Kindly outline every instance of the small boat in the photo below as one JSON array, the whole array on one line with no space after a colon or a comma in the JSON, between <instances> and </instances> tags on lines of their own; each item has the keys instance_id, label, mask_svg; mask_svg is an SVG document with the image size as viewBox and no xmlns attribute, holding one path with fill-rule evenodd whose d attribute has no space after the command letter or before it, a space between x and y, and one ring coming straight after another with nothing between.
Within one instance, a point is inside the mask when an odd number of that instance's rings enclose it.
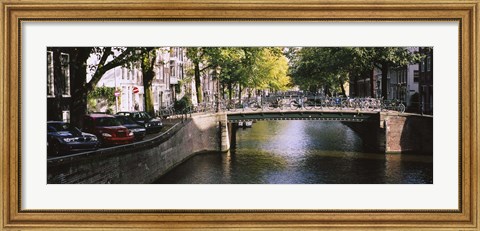
<instances>
[{"instance_id":1,"label":"small boat","mask_svg":"<svg viewBox=\"0 0 480 231\"><path fill-rule=\"evenodd\" d=\"M244 122L238 122L238 127L243 127L244 126Z\"/></svg>"},{"instance_id":2,"label":"small boat","mask_svg":"<svg viewBox=\"0 0 480 231\"><path fill-rule=\"evenodd\" d=\"M252 127L252 125L253 121L245 121L245 127Z\"/></svg>"}]
</instances>

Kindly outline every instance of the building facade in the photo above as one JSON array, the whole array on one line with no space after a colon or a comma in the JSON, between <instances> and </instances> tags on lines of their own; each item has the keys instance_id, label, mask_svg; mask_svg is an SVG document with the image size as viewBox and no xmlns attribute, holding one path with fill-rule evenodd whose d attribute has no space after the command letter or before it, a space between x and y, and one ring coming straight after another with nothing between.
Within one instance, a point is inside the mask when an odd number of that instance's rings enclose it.
<instances>
[{"instance_id":1,"label":"building facade","mask_svg":"<svg viewBox=\"0 0 480 231\"><path fill-rule=\"evenodd\" d=\"M430 47L423 47L425 48L420 48L419 52L425 57L422 60L419 65L419 88L420 100L421 104L420 106L423 113L429 114L433 114L433 49Z\"/></svg>"},{"instance_id":2,"label":"building facade","mask_svg":"<svg viewBox=\"0 0 480 231\"><path fill-rule=\"evenodd\" d=\"M153 104L156 114L163 109L172 107L175 101L183 97L188 86L179 87L184 82L185 72L186 49L181 47L162 47L156 49L156 56L154 66L154 77L152 81L151 88ZM114 113L121 111L144 111L145 107L144 96L145 92L142 71L139 65L133 64L129 67L117 67L111 70L107 71L97 85L97 87L114 87L117 93L115 107L111 108ZM103 106L99 110L104 111L107 109Z\"/></svg>"},{"instance_id":3,"label":"building facade","mask_svg":"<svg viewBox=\"0 0 480 231\"><path fill-rule=\"evenodd\" d=\"M70 122L70 108L72 103L71 90L71 77L70 54L65 52L58 48L48 48L47 53L47 121L59 121Z\"/></svg>"}]
</instances>

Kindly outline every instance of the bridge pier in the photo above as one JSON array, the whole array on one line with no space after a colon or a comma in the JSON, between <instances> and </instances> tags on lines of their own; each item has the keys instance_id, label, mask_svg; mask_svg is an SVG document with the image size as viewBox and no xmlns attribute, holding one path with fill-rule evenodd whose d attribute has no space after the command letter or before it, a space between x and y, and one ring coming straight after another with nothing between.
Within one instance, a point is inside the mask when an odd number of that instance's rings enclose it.
<instances>
[{"instance_id":1,"label":"bridge pier","mask_svg":"<svg viewBox=\"0 0 480 231\"><path fill-rule=\"evenodd\" d=\"M230 148L230 141L231 127L231 123L228 123L227 115L225 114L219 114L218 122L219 126L218 125L219 137L219 151L223 152L227 152Z\"/></svg>"},{"instance_id":2,"label":"bridge pier","mask_svg":"<svg viewBox=\"0 0 480 231\"><path fill-rule=\"evenodd\" d=\"M410 152L417 153L433 153L433 116L412 115L395 113L381 113L380 115L381 129L384 130L385 136L385 153L406 153Z\"/></svg>"}]
</instances>

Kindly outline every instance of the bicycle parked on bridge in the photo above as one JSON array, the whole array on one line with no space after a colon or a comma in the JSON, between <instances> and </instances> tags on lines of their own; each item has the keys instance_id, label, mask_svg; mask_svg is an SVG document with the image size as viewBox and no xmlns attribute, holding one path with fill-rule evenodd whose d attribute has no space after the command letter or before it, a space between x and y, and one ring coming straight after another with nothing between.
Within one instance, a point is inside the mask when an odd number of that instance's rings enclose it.
<instances>
[{"instance_id":1,"label":"bicycle parked on bridge","mask_svg":"<svg viewBox=\"0 0 480 231\"><path fill-rule=\"evenodd\" d=\"M326 97L325 99L325 103L327 107L327 108L335 110L339 109L340 110L346 106L342 97L338 96L339 97Z\"/></svg>"},{"instance_id":2,"label":"bicycle parked on bridge","mask_svg":"<svg viewBox=\"0 0 480 231\"><path fill-rule=\"evenodd\" d=\"M382 105L383 97L381 98L371 98L370 97L366 98L366 100L368 103L368 108L373 111L380 110L382 109Z\"/></svg>"},{"instance_id":3,"label":"bicycle parked on bridge","mask_svg":"<svg viewBox=\"0 0 480 231\"><path fill-rule=\"evenodd\" d=\"M257 111L258 109L262 109L262 107L261 102L260 104L257 100L253 99L250 99L252 100L248 100L244 105L244 108L248 108L252 110L253 111Z\"/></svg>"},{"instance_id":4,"label":"bicycle parked on bridge","mask_svg":"<svg viewBox=\"0 0 480 231\"><path fill-rule=\"evenodd\" d=\"M370 101L364 98L353 98L347 97L342 103L343 108L347 108L355 110L357 109L362 110L367 110L370 106Z\"/></svg>"},{"instance_id":5,"label":"bicycle parked on bridge","mask_svg":"<svg viewBox=\"0 0 480 231\"><path fill-rule=\"evenodd\" d=\"M313 105L304 103L307 101L306 98L301 95L297 95L295 98L290 101L289 106L290 104L290 109L295 110L300 110L304 109L311 110Z\"/></svg>"},{"instance_id":6,"label":"bicycle parked on bridge","mask_svg":"<svg viewBox=\"0 0 480 231\"><path fill-rule=\"evenodd\" d=\"M399 111L397 112L404 113L405 111L405 106L400 100L396 99L391 99L393 100L384 100L381 105L381 111L385 111L392 110Z\"/></svg>"},{"instance_id":7,"label":"bicycle parked on bridge","mask_svg":"<svg viewBox=\"0 0 480 231\"><path fill-rule=\"evenodd\" d=\"M312 95L305 97L304 106L304 108L308 110L315 109L322 109L325 107L326 107L324 98L321 98L316 95L318 94L313 94L313 97Z\"/></svg>"},{"instance_id":8,"label":"bicycle parked on bridge","mask_svg":"<svg viewBox=\"0 0 480 231\"><path fill-rule=\"evenodd\" d=\"M266 108L270 110L283 110L284 106L283 103L283 99L284 98L276 96L278 97L269 97L268 100L266 100L267 107Z\"/></svg>"}]
</instances>

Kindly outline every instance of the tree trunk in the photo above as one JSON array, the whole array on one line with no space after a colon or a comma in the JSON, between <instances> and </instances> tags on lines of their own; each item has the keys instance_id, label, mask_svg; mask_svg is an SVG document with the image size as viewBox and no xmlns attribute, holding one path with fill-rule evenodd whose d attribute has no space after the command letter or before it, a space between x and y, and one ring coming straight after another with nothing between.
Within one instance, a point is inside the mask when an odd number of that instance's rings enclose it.
<instances>
[{"instance_id":1,"label":"tree trunk","mask_svg":"<svg viewBox=\"0 0 480 231\"><path fill-rule=\"evenodd\" d=\"M145 108L144 108L147 113L151 115L156 115L155 112L153 102L153 96L152 92L151 85L145 85L144 83L144 92Z\"/></svg>"},{"instance_id":2,"label":"tree trunk","mask_svg":"<svg viewBox=\"0 0 480 231\"><path fill-rule=\"evenodd\" d=\"M388 64L384 63L383 62L381 70L382 74L382 95L383 99L388 99L388 68Z\"/></svg>"},{"instance_id":3,"label":"tree trunk","mask_svg":"<svg viewBox=\"0 0 480 231\"><path fill-rule=\"evenodd\" d=\"M148 63L142 62L142 72L144 91L144 109L147 113L151 115L155 115L155 111L153 101L153 93L151 88L152 84L152 82L155 76L155 72L153 71L155 62L155 56L151 57L149 56ZM149 52L151 51L146 51Z\"/></svg>"},{"instance_id":4,"label":"tree trunk","mask_svg":"<svg viewBox=\"0 0 480 231\"><path fill-rule=\"evenodd\" d=\"M232 99L233 90L233 86L231 85L233 85L230 81L228 84L228 89L229 101L233 100Z\"/></svg>"},{"instance_id":5,"label":"tree trunk","mask_svg":"<svg viewBox=\"0 0 480 231\"><path fill-rule=\"evenodd\" d=\"M355 97L359 97L358 79L358 75L354 75L353 83L354 95Z\"/></svg>"},{"instance_id":6,"label":"tree trunk","mask_svg":"<svg viewBox=\"0 0 480 231\"><path fill-rule=\"evenodd\" d=\"M377 80L374 75L374 67L371 71L370 78L369 76L370 80L370 91L371 91L370 93L373 98L378 98L377 94L375 90L376 82Z\"/></svg>"},{"instance_id":7,"label":"tree trunk","mask_svg":"<svg viewBox=\"0 0 480 231\"><path fill-rule=\"evenodd\" d=\"M346 90L345 92L344 82L340 79L339 78L339 83L341 90L341 92L343 96L346 96Z\"/></svg>"},{"instance_id":8,"label":"tree trunk","mask_svg":"<svg viewBox=\"0 0 480 231\"><path fill-rule=\"evenodd\" d=\"M199 62L194 62L194 68L195 84L197 96L197 101L198 103L202 103L203 101L203 93L201 81L200 72Z\"/></svg>"},{"instance_id":9,"label":"tree trunk","mask_svg":"<svg viewBox=\"0 0 480 231\"><path fill-rule=\"evenodd\" d=\"M325 84L324 91L325 96L332 96L330 90L330 88L327 84L326 86Z\"/></svg>"},{"instance_id":10,"label":"tree trunk","mask_svg":"<svg viewBox=\"0 0 480 231\"><path fill-rule=\"evenodd\" d=\"M88 92L86 88L87 60L90 56L93 47L81 47L76 49L70 53L71 62L71 95L72 99L70 107L70 119L72 124L79 127L83 127L83 118L87 113L87 98Z\"/></svg>"},{"instance_id":11,"label":"tree trunk","mask_svg":"<svg viewBox=\"0 0 480 231\"><path fill-rule=\"evenodd\" d=\"M153 93L151 87L152 82L154 74L153 71L148 71L144 73L143 72L143 77L144 97L144 109L147 113L151 115L155 115L155 111L153 103Z\"/></svg>"},{"instance_id":12,"label":"tree trunk","mask_svg":"<svg viewBox=\"0 0 480 231\"><path fill-rule=\"evenodd\" d=\"M240 83L239 85L238 100L239 103L243 103L241 101L242 97L241 99L242 95L242 89L243 91L242 86Z\"/></svg>"}]
</instances>

